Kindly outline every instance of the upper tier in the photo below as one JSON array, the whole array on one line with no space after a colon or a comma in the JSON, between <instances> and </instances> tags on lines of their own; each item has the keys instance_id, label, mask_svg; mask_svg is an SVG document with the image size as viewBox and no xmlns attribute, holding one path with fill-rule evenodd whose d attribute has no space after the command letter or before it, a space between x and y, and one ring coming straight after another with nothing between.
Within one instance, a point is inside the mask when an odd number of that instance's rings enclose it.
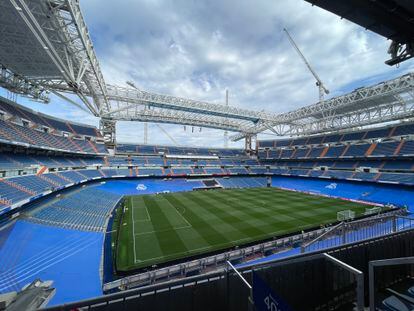
<instances>
[{"instance_id":1,"label":"upper tier","mask_svg":"<svg viewBox=\"0 0 414 311\"><path fill-rule=\"evenodd\" d=\"M369 129L353 132L313 136L288 139L259 141L258 144L258 156L263 159L304 159L327 158L355 158L378 157L389 157L414 156L414 123L407 123L374 129Z\"/></svg>"},{"instance_id":2,"label":"upper tier","mask_svg":"<svg viewBox=\"0 0 414 311\"><path fill-rule=\"evenodd\" d=\"M104 155L108 153L106 149L99 131L94 127L77 123L70 122L35 112L29 109L16 104L0 97L0 142L7 144L63 152L82 154Z\"/></svg>"},{"instance_id":3,"label":"upper tier","mask_svg":"<svg viewBox=\"0 0 414 311\"><path fill-rule=\"evenodd\" d=\"M320 135L286 139L268 140L264 140L258 141L259 148L296 147L310 145L316 145L340 143L353 142L366 141L378 139L401 137L412 135L414 135L414 123L408 123L397 125L373 129L368 129L344 133Z\"/></svg>"},{"instance_id":4,"label":"upper tier","mask_svg":"<svg viewBox=\"0 0 414 311\"><path fill-rule=\"evenodd\" d=\"M32 122L40 126L46 127L55 130L65 132L76 135L82 135L94 137L102 137L96 127L92 126L68 121L43 114L17 104L6 99L0 96L0 112L4 112L22 119L28 121Z\"/></svg>"}]
</instances>

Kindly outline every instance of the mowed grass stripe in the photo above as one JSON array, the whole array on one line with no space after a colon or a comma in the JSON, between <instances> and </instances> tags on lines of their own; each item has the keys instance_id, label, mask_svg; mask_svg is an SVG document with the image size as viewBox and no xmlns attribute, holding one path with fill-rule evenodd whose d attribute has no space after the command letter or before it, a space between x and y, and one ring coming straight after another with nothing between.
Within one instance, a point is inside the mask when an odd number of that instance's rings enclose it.
<instances>
[{"instance_id":1,"label":"mowed grass stripe","mask_svg":"<svg viewBox=\"0 0 414 311\"><path fill-rule=\"evenodd\" d=\"M317 227L321 224L336 221L336 213L341 210L351 209L361 214L367 206L343 200L330 198L273 188L257 188L251 189L216 190L212 191L174 193L158 195L142 195L136 202L143 202L147 208L152 221L143 221L143 215L136 217L142 222L135 223L137 258L142 261L133 264L131 245L132 236L130 208L124 216L127 225L120 227L120 243L117 254L121 258L117 258L117 268L123 271L145 267L155 263L186 257L198 253L221 249L235 245L240 245L272 236L277 236L302 230L306 228Z\"/></svg>"},{"instance_id":2,"label":"mowed grass stripe","mask_svg":"<svg viewBox=\"0 0 414 311\"><path fill-rule=\"evenodd\" d=\"M254 199L244 198L243 200L235 201L231 201L227 203L233 208L235 209L239 208L239 213L242 213L244 215L244 219L255 219L258 223L258 224L262 229L258 235L260 236L269 231L262 228L266 228L270 225L273 229L276 226L281 226L287 223L296 221L296 218L292 216L288 216L289 222L285 217L283 221L280 221L280 215L275 214L275 208L270 206L263 206L264 211L255 208L254 205L252 209L252 204L254 204ZM217 202L225 201L225 197L222 195L210 193L208 197Z\"/></svg>"},{"instance_id":3,"label":"mowed grass stripe","mask_svg":"<svg viewBox=\"0 0 414 311\"><path fill-rule=\"evenodd\" d=\"M219 209L228 208L235 214L242 216L240 219L247 222L252 219L260 226L265 226L271 224L273 225L278 222L277 215L273 215L272 211L266 207L265 212L259 210L255 208L251 208L254 203L255 199L253 198L241 198L236 201L227 199L228 194L221 193L217 192L218 193L209 193L208 198L212 200L217 206ZM223 207L222 204L220 207L220 202L225 202L227 206ZM260 229L260 233L264 233L266 232Z\"/></svg>"},{"instance_id":4,"label":"mowed grass stripe","mask_svg":"<svg viewBox=\"0 0 414 311\"><path fill-rule=\"evenodd\" d=\"M211 248L211 244L205 239L205 234L201 234L197 232L188 220L189 215L187 214L188 210L186 207L178 202L173 202L166 199L170 197L169 195L162 195L163 199L171 206L190 227L188 228L182 228L176 231L188 250L187 252L188 254L192 253L196 253L203 250Z\"/></svg>"},{"instance_id":5,"label":"mowed grass stripe","mask_svg":"<svg viewBox=\"0 0 414 311\"><path fill-rule=\"evenodd\" d=\"M194 202L196 202L200 205L202 205L211 212L215 214L229 225L234 228L235 231L239 231L244 237L248 237L252 235L259 235L264 233L261 229L252 226L248 224L240 218L232 214L230 206L225 202L220 202L221 208L212 203L209 198L205 198L204 193L201 192L196 194L195 192L193 193L188 193L187 197Z\"/></svg>"},{"instance_id":6,"label":"mowed grass stripe","mask_svg":"<svg viewBox=\"0 0 414 311\"><path fill-rule=\"evenodd\" d=\"M187 194L178 194L174 197L185 205L188 212L191 212L194 217L189 219L195 228L201 228L198 230L206 230L205 235L206 240L212 245L220 244L226 241L231 245L232 241L248 237L226 220L224 214L216 213L209 208L211 204L203 200L199 200L195 201ZM218 235L214 236L217 231Z\"/></svg>"},{"instance_id":7,"label":"mowed grass stripe","mask_svg":"<svg viewBox=\"0 0 414 311\"><path fill-rule=\"evenodd\" d=\"M192 224L193 228L199 235L203 237L206 242L210 245L213 245L218 243L229 242L225 235L221 234L218 230L215 229L212 223L209 223L203 219L203 217L198 215L194 210L198 208L198 209L202 209L202 207L198 205L194 209L190 207L183 202L179 200L179 196L165 196L166 200L167 200L173 205L185 209L185 214L188 221Z\"/></svg>"},{"instance_id":8,"label":"mowed grass stripe","mask_svg":"<svg viewBox=\"0 0 414 311\"><path fill-rule=\"evenodd\" d=\"M260 212L250 206L254 203L254 199L246 197L244 200L240 200L240 205L234 202L230 204L234 209L241 210L245 215L245 219L254 218L262 220L262 233L255 236L260 237L270 236L283 231L290 232L298 227L302 229L314 224L317 217L301 217L291 207L290 210L277 209L277 214L275 214L275 207L269 206L270 205L278 205L278 202L274 202L265 207L266 212ZM213 193L208 195L218 203L225 198ZM281 214L287 216L290 220L281 221L277 218L280 218Z\"/></svg>"},{"instance_id":9,"label":"mowed grass stripe","mask_svg":"<svg viewBox=\"0 0 414 311\"><path fill-rule=\"evenodd\" d=\"M157 237L160 247L165 256L169 253L187 252L187 249L171 223L166 216L154 196L144 196L144 202L149 212L151 219L156 219L152 221L155 231L164 229L170 226L171 230L158 233L159 232L154 233Z\"/></svg>"}]
</instances>

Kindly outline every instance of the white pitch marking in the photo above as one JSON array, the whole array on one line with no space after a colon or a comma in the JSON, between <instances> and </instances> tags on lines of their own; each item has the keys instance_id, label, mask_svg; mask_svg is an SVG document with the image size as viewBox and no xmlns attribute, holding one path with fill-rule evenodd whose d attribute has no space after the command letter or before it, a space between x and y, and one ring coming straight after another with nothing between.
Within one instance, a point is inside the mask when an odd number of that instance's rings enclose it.
<instances>
[{"instance_id":1,"label":"white pitch marking","mask_svg":"<svg viewBox=\"0 0 414 311\"><path fill-rule=\"evenodd\" d=\"M192 226L184 216L167 200L167 203L170 204L168 205L172 207L174 211L176 211L177 214L186 222L188 226L192 227Z\"/></svg>"},{"instance_id":2,"label":"white pitch marking","mask_svg":"<svg viewBox=\"0 0 414 311\"><path fill-rule=\"evenodd\" d=\"M152 221L152 220L150 216L147 208L145 204L144 203L144 207L142 207L145 209L147 216L147 218L145 219L135 220L135 219L132 221L137 222ZM134 198L132 197L131 196L132 209L135 209L134 202ZM143 208L141 207L139 206L138 208Z\"/></svg>"},{"instance_id":3,"label":"white pitch marking","mask_svg":"<svg viewBox=\"0 0 414 311\"><path fill-rule=\"evenodd\" d=\"M132 215L133 233L133 243L134 257L134 261L135 263L137 259L136 258L136 251L135 234L135 228L134 213L134 209L132 197L131 199L130 197L132 206L132 211L131 215Z\"/></svg>"},{"instance_id":4,"label":"white pitch marking","mask_svg":"<svg viewBox=\"0 0 414 311\"><path fill-rule=\"evenodd\" d=\"M157 233L169 231L176 230L192 228L191 224L190 226L186 225L188 226L173 227L168 229L162 230L154 230L150 231L140 232L136 234L135 235L135 236L139 236L141 235Z\"/></svg>"}]
</instances>

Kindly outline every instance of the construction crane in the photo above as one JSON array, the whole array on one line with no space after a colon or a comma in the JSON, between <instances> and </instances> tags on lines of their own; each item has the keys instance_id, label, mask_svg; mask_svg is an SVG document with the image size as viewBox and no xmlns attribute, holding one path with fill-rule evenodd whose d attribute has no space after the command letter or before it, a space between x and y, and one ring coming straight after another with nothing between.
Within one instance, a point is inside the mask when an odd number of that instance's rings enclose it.
<instances>
[{"instance_id":1,"label":"construction crane","mask_svg":"<svg viewBox=\"0 0 414 311\"><path fill-rule=\"evenodd\" d=\"M175 146L179 146L178 142L160 125L158 124L155 125L172 141ZM148 142L148 123L146 122L144 122L144 144L146 145ZM138 90L138 89L134 83L135 82L130 81L126 81L126 84L135 89ZM147 106L145 106L144 109L147 109Z\"/></svg>"},{"instance_id":2,"label":"construction crane","mask_svg":"<svg viewBox=\"0 0 414 311\"><path fill-rule=\"evenodd\" d=\"M224 148L228 148L228 132L226 129L224 132ZM227 108L229 106L228 101L228 97L229 93L227 88L226 91L226 99L225 104ZM227 118L225 120L227 123Z\"/></svg>"},{"instance_id":3,"label":"construction crane","mask_svg":"<svg viewBox=\"0 0 414 311\"><path fill-rule=\"evenodd\" d=\"M155 125L172 141L175 146L179 147L180 145L165 129L161 126L158 124Z\"/></svg>"},{"instance_id":4,"label":"construction crane","mask_svg":"<svg viewBox=\"0 0 414 311\"><path fill-rule=\"evenodd\" d=\"M319 93L319 100L321 103L324 99L324 94L328 95L329 94L329 90L325 87L323 83L317 74L310 65L309 63L298 47L286 28L282 29L284 30L291 44L297 52L304 62L305 64L316 80L316 86L318 87Z\"/></svg>"}]
</instances>

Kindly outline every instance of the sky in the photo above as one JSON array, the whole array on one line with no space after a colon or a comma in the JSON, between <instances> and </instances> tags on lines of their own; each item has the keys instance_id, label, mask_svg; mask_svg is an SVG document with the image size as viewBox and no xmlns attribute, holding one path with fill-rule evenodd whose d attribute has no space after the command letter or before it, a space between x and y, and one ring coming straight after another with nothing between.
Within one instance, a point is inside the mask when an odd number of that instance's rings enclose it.
<instances>
[{"instance_id":1,"label":"sky","mask_svg":"<svg viewBox=\"0 0 414 311\"><path fill-rule=\"evenodd\" d=\"M315 103L318 98L318 91L314 79L287 39L283 31L285 26L331 93L328 98L347 93L358 87L366 86L396 77L414 69L414 61L407 61L397 68L385 65L389 41L350 22L301 0L136 0L80 0L81 6L106 82L126 86L125 81L133 81L139 89L216 103L224 103L225 90L229 89L229 104L237 107L281 113ZM222 131L207 129L184 130L183 126L161 125L181 145L222 147L224 143ZM96 118L57 98L52 98L52 103L48 105L32 102L19 97L18 102L39 111L70 120L98 125ZM143 143L143 123L120 122L117 127L117 138L118 142ZM174 145L172 141L155 125L150 124L148 142L154 144ZM243 143L229 143L229 147L239 147ZM264 134L258 138L267 139L274 137ZM0 90L0 95L7 96L7 92Z\"/></svg>"}]
</instances>

